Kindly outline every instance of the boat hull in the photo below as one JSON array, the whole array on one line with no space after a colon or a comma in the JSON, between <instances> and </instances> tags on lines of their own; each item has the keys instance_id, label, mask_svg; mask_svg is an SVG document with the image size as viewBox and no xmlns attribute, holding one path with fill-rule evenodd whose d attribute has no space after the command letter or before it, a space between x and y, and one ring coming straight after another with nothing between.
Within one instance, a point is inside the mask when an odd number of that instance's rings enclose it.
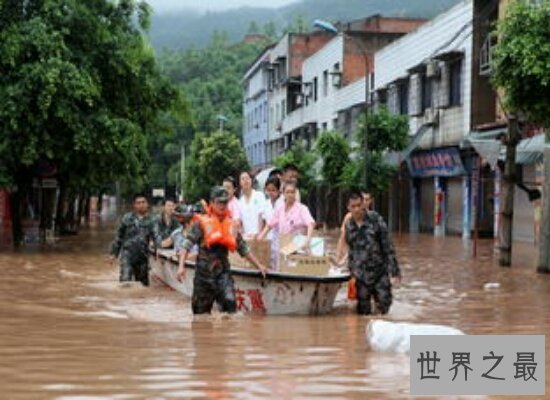
<instances>
[{"instance_id":1,"label":"boat hull","mask_svg":"<svg viewBox=\"0 0 550 400\"><path fill-rule=\"evenodd\" d=\"M349 278L349 274L341 274L334 276L302 276L273 272L268 273L265 279L258 271L236 268L232 268L232 274L235 285L235 293L238 311L246 313L253 313L273 315L316 315L329 313L332 309L337 292ZM195 273L195 267L193 263L187 263L185 279L180 283L177 279L177 262L172 253L164 252L156 256L150 256L150 264L154 275L168 286L187 297L191 298L193 290L193 281Z\"/></svg>"}]
</instances>

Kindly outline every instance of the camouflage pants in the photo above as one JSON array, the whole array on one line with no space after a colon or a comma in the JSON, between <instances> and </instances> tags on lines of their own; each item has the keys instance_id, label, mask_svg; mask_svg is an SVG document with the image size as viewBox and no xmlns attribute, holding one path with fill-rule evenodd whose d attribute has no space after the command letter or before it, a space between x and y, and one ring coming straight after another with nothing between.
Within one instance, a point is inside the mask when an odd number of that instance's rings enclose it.
<instances>
[{"instance_id":1,"label":"camouflage pants","mask_svg":"<svg viewBox=\"0 0 550 400\"><path fill-rule=\"evenodd\" d=\"M137 257L131 254L127 251L123 251L121 255L120 262L120 282L134 281L139 281L145 286L149 286L149 269L148 258L141 256Z\"/></svg>"},{"instance_id":2,"label":"camouflage pants","mask_svg":"<svg viewBox=\"0 0 550 400\"><path fill-rule=\"evenodd\" d=\"M236 305L234 285L233 279L229 270L217 271L210 271L208 267L199 263L196 268L195 272L194 283L192 298L192 309L194 314L210 313L215 301L219 304L223 312L233 313L236 312Z\"/></svg>"},{"instance_id":3,"label":"camouflage pants","mask_svg":"<svg viewBox=\"0 0 550 400\"><path fill-rule=\"evenodd\" d=\"M365 282L364 280L356 279L357 305L357 313L363 315L368 315L372 313L371 306L371 299L374 300L377 310L382 314L387 314L392 303L391 282L388 274L383 274L375 279L370 279Z\"/></svg>"}]
</instances>

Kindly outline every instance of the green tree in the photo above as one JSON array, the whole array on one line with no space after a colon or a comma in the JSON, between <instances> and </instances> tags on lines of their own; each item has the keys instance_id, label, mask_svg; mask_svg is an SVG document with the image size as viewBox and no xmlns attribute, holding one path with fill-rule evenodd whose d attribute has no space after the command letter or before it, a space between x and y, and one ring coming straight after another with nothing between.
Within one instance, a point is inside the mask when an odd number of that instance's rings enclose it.
<instances>
[{"instance_id":1,"label":"green tree","mask_svg":"<svg viewBox=\"0 0 550 400\"><path fill-rule=\"evenodd\" d=\"M207 199L211 188L216 185L220 185L225 177L230 176L237 176L239 172L250 169L245 153L237 136L233 134L225 132L216 132L211 134L200 133L196 134L190 146L190 156L186 166L185 189L185 195L187 200L197 200L201 198Z\"/></svg>"},{"instance_id":2,"label":"green tree","mask_svg":"<svg viewBox=\"0 0 550 400\"><path fill-rule=\"evenodd\" d=\"M317 160L316 155L312 152L308 151L305 146L301 141L298 141L293 143L289 150L276 158L275 165L282 168L287 164L295 164L298 168L300 172L300 181L299 183L302 200L305 202L311 189L313 188L315 179L316 178L314 170L314 166Z\"/></svg>"},{"instance_id":3,"label":"green tree","mask_svg":"<svg viewBox=\"0 0 550 400\"><path fill-rule=\"evenodd\" d=\"M503 266L510 266L512 257L511 253L512 245L514 195L515 185L517 183L515 159L516 147L520 139L520 134L517 123L518 119L541 125L546 129L550 128L550 65L550 4L549 0L539 1L516 0L510 3L504 18L498 25L498 41L493 54L493 84L498 88L503 89L504 107L509 114L509 122L506 159L503 190L505 194L502 202L501 249L499 263ZM541 234L537 272L550 273L550 200L550 179L546 179L545 183ZM545 175L550 177L550 151L547 145L544 153L545 163Z\"/></svg>"},{"instance_id":4,"label":"green tree","mask_svg":"<svg viewBox=\"0 0 550 400\"><path fill-rule=\"evenodd\" d=\"M328 190L322 191L325 197L324 206L324 218L326 223L334 222L336 219L339 223L339 207L334 207L334 204L338 204L340 193L339 189L342 187L343 175L346 167L350 161L350 145L343 135L335 131L326 131L320 135L315 144L315 151L319 156L322 163L321 170L324 186Z\"/></svg>"},{"instance_id":5,"label":"green tree","mask_svg":"<svg viewBox=\"0 0 550 400\"><path fill-rule=\"evenodd\" d=\"M546 127L550 127L550 63L550 1L539 1L517 0L511 2L505 17L498 26L499 39L493 54L493 73L492 80L496 87L504 89L504 105L510 112L522 114L526 120Z\"/></svg>"},{"instance_id":6,"label":"green tree","mask_svg":"<svg viewBox=\"0 0 550 400\"><path fill-rule=\"evenodd\" d=\"M256 34L260 33L260 29L256 21L251 21L249 25L247 33L250 34Z\"/></svg>"},{"instance_id":7,"label":"green tree","mask_svg":"<svg viewBox=\"0 0 550 400\"><path fill-rule=\"evenodd\" d=\"M322 161L321 171L323 180L328 184L331 189L338 187L341 183L341 179L345 166L349 163L350 147L349 143L339 132L333 131L326 131L320 135L315 144L315 149Z\"/></svg>"},{"instance_id":8,"label":"green tree","mask_svg":"<svg viewBox=\"0 0 550 400\"><path fill-rule=\"evenodd\" d=\"M371 191L375 194L388 190L397 168L385 162L385 155L391 152L400 151L406 148L408 137L408 121L406 116L392 114L384 107L375 112L364 115L356 133L357 144L353 150L350 163L346 165L342 174L342 183L344 187L350 188L360 186L362 182Z\"/></svg>"},{"instance_id":9,"label":"green tree","mask_svg":"<svg viewBox=\"0 0 550 400\"><path fill-rule=\"evenodd\" d=\"M306 19L301 15L297 15L290 24L288 24L284 30L285 32L294 33L304 33L309 31L310 29L309 25Z\"/></svg>"},{"instance_id":10,"label":"green tree","mask_svg":"<svg viewBox=\"0 0 550 400\"><path fill-rule=\"evenodd\" d=\"M263 34L270 40L274 40L276 39L278 34L276 24L272 21L267 22L263 27Z\"/></svg>"},{"instance_id":11,"label":"green tree","mask_svg":"<svg viewBox=\"0 0 550 400\"><path fill-rule=\"evenodd\" d=\"M143 30L149 26L150 9L145 2L129 0L84 2L73 0L31 0L25 1L7 0L0 3L0 131L0 152L2 180L14 186L12 202L16 208L35 176L36 165L46 162L55 166L63 194L80 192L105 186L119 179L140 183L145 181L148 161L147 143L151 135L166 129L160 116L171 111L179 119L181 102L179 92L160 73L156 65L153 52L144 39ZM17 208L15 214L14 233L16 244L21 238Z\"/></svg>"}]
</instances>

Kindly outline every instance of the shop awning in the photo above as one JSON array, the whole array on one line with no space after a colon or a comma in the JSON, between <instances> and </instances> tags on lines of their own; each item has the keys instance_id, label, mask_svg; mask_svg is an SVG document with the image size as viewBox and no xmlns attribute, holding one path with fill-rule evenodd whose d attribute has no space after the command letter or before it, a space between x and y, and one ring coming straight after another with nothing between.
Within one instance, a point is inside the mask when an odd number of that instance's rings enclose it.
<instances>
[{"instance_id":1,"label":"shop awning","mask_svg":"<svg viewBox=\"0 0 550 400\"><path fill-rule=\"evenodd\" d=\"M501 128L481 133L477 132L472 132L471 136L466 139L476 151L480 155L494 168L498 160L505 160L506 154L506 148L499 139L502 134L506 134L506 128ZM516 164L523 165L537 163L543 161L543 155L545 143L545 134L540 134L535 136L521 140L517 147L516 160Z\"/></svg>"},{"instance_id":2,"label":"shop awning","mask_svg":"<svg viewBox=\"0 0 550 400\"><path fill-rule=\"evenodd\" d=\"M529 164L538 163L543 161L543 157L545 142L545 134L541 134L532 137L524 139L519 143L517 148L516 163L521 165L525 164Z\"/></svg>"}]
</instances>

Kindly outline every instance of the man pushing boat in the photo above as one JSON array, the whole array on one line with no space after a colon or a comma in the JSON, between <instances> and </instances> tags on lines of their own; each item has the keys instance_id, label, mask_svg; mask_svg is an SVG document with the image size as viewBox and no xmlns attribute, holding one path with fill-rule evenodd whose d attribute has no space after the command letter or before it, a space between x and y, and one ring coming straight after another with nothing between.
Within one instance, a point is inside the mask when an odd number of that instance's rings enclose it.
<instances>
[{"instance_id":1,"label":"man pushing boat","mask_svg":"<svg viewBox=\"0 0 550 400\"><path fill-rule=\"evenodd\" d=\"M194 314L210 313L214 302L218 302L223 312L235 313L237 307L233 279L231 274L228 256L229 251L236 251L243 257L249 261L265 275L266 267L260 263L252 253L240 233L233 234L231 214L227 208L229 197L227 190L222 187L214 187L211 192L210 202L205 215L197 215L196 220L186 237L180 255L177 276L179 281L184 280L186 275L185 263L189 253L195 244L199 245L199 251L196 262L192 299L192 309Z\"/></svg>"}]
</instances>

